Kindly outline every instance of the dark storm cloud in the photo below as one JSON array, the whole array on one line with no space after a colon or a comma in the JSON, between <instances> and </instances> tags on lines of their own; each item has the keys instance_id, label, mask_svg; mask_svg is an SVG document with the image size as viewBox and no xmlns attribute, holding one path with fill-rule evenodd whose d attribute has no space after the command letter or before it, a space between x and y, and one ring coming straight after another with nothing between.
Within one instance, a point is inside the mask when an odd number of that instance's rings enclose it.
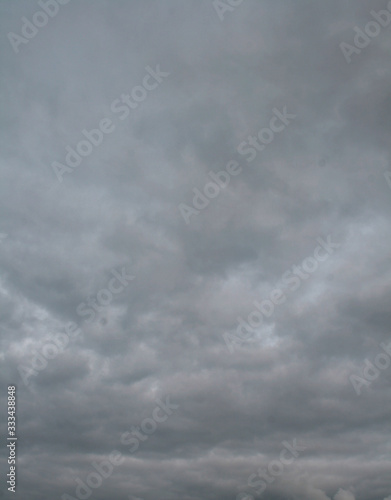
<instances>
[{"instance_id":1,"label":"dark storm cloud","mask_svg":"<svg viewBox=\"0 0 391 500\"><path fill-rule=\"evenodd\" d=\"M249 477L262 486L262 472L270 475L262 497L266 500L383 500L391 495L389 423L391 367L380 370L369 382L364 360L374 363L384 344L391 344L390 299L391 186L384 174L390 170L390 27L385 27L348 65L339 44L352 43L356 32L374 18L369 11L387 9L386 1L327 1L245 0L219 17L212 1L110 1L81 2L69 1L15 53L7 34L21 34L23 16L30 20L40 8L36 2L1 2L2 136L0 203L0 283L2 408L10 383L18 386L18 499L77 498L81 482L87 485L84 498L108 499L229 500L244 492L258 497ZM286 290L286 301L246 340L229 353L222 334L235 334L238 316L245 317L281 283L282 276L314 253L318 238L330 236L340 247L294 290ZM242 171L186 225L178 206L192 203L194 188L201 189L231 161L237 161ZM59 183L51 163L65 161L67 145L73 148L106 117L115 129ZM240 144L268 125L274 110L286 108L296 118L249 162L237 151ZM170 74L122 121L110 106L141 83L149 66ZM113 272L125 266L135 278L90 320L77 311L80 304L104 295ZM150 434L144 433L135 452L121 442L123 433L148 425L159 400L168 397L178 408ZM283 444L295 440L305 449L277 476L270 476L271 464L279 459ZM113 470L97 489L88 486L96 462ZM42 357L56 337L67 343L49 360ZM64 340L70 321L80 328L79 334ZM363 380L359 396L350 379L353 374ZM114 450L121 454L121 463L109 465ZM4 447L0 460L8 471ZM11 495L3 482L0 493Z\"/></svg>"}]
</instances>

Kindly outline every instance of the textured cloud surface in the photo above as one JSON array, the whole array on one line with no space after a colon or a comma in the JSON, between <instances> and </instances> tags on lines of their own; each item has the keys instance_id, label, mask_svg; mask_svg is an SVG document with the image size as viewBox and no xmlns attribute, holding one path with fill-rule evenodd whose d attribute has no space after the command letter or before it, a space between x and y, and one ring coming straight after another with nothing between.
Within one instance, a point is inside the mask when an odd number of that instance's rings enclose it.
<instances>
[{"instance_id":1,"label":"textured cloud surface","mask_svg":"<svg viewBox=\"0 0 391 500\"><path fill-rule=\"evenodd\" d=\"M391 494L390 388L391 376L391 175L390 152L391 116L391 9L384 0L294 0L158 0L41 2L16 0L0 2L2 85L0 217L1 429L6 437L7 385L17 386L17 490L11 494L3 472L0 496L28 500L70 499L165 500L387 500ZM4 443L0 455L1 469L8 472L8 451Z\"/></svg>"}]
</instances>

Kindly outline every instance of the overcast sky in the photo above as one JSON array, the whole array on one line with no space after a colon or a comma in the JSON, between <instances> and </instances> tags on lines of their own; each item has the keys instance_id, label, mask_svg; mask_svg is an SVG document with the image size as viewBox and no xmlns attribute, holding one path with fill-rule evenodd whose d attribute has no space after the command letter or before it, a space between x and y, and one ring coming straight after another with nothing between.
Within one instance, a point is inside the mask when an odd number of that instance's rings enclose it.
<instances>
[{"instance_id":1,"label":"overcast sky","mask_svg":"<svg viewBox=\"0 0 391 500\"><path fill-rule=\"evenodd\" d=\"M384 500L391 496L391 365L384 346L391 344L391 176L390 153L391 113L391 24L374 37L353 39L375 17L369 12L387 8L386 0L237 0L227 7L209 0L71 0L46 16L36 1L0 1L1 50L0 256L1 372L1 497L28 500L78 499L155 500ZM8 384L17 386L17 493L7 492L6 405ZM98 488L87 484L100 480L92 463L107 463L113 451L122 457ZM204 188L215 173L231 170L219 178L229 186ZM53 351L53 336L68 344ZM91 141L81 143L92 129L100 129Z\"/></svg>"}]
</instances>

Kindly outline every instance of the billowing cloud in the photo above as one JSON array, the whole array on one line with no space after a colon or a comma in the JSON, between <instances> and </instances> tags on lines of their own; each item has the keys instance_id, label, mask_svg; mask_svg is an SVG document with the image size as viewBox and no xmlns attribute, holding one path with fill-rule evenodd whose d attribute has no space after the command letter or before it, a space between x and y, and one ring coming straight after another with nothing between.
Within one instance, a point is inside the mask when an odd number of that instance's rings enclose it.
<instances>
[{"instance_id":1,"label":"billowing cloud","mask_svg":"<svg viewBox=\"0 0 391 500\"><path fill-rule=\"evenodd\" d=\"M334 497L334 500L355 500L355 497L352 492L340 488Z\"/></svg>"}]
</instances>

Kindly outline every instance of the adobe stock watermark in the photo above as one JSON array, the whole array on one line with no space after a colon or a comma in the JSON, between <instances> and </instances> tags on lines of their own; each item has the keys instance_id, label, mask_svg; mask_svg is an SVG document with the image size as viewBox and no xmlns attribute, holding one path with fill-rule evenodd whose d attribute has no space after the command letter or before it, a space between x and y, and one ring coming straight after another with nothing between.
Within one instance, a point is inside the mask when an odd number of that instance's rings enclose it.
<instances>
[{"instance_id":1,"label":"adobe stock watermark","mask_svg":"<svg viewBox=\"0 0 391 500\"><path fill-rule=\"evenodd\" d=\"M113 276L109 281L106 288L102 288L97 292L96 297L90 297L87 299L87 303L81 302L76 309L78 315L83 318L88 315L88 318L84 320L87 324L93 322L97 315L96 313L100 313L104 308L109 306L112 301L114 296L121 293L129 284L129 282L134 280L135 276L128 273L126 268L122 266L121 273L114 269L110 271Z\"/></svg>"},{"instance_id":2,"label":"adobe stock watermark","mask_svg":"<svg viewBox=\"0 0 391 500\"><path fill-rule=\"evenodd\" d=\"M290 465L298 458L301 452L306 450L306 447L298 445L294 438L291 445L288 441L282 441L283 448L280 453L279 459L269 462L266 468L259 468L257 472L250 475L247 480L246 488L250 488L254 490L256 496L261 496L270 484L274 483L277 477L281 476L284 472L285 466ZM254 500L254 496L240 488L241 490L236 497L236 500Z\"/></svg>"},{"instance_id":3,"label":"adobe stock watermark","mask_svg":"<svg viewBox=\"0 0 391 500\"><path fill-rule=\"evenodd\" d=\"M22 379L27 388L31 391L31 377L36 376L48 366L49 361L53 360L63 353L71 341L76 339L82 332L80 327L75 322L69 322L65 328L65 332L61 332L53 335L46 338L45 342L38 351L36 348L32 352L32 358L29 365L19 364L17 368ZM95 297L90 297L86 302L81 302L76 309L77 314L82 318L89 316L85 323L91 323L100 312L110 304L115 296L122 292L135 277L135 276L127 274L126 268L122 266L121 273L114 269L111 270L112 277L107 284L107 288L103 288L98 291Z\"/></svg>"},{"instance_id":4,"label":"adobe stock watermark","mask_svg":"<svg viewBox=\"0 0 391 500\"><path fill-rule=\"evenodd\" d=\"M84 158L88 157L94 150L102 144L105 136L112 133L116 129L112 120L106 117L101 119L97 128L91 130L83 129L81 133L83 137L75 147L66 146L65 164L57 161L52 162L51 166L59 182L62 183L64 174L73 172L75 168L79 166ZM131 89L130 94L123 94L112 102L109 109L115 114L119 114L119 120L125 120L129 115L131 110L135 109L146 99L149 92L157 88L159 84L163 82L163 78L169 77L170 73L161 71L159 63L154 70L149 66L145 67L146 73L142 80L142 85L135 86Z\"/></svg>"},{"instance_id":5,"label":"adobe stock watermark","mask_svg":"<svg viewBox=\"0 0 391 500\"><path fill-rule=\"evenodd\" d=\"M84 481L77 476L74 480L76 484L75 497L65 493L61 496L61 500L86 500L92 495L93 491L102 486L104 480L110 477L114 471L114 467L121 465L125 461L125 457L119 450L113 450L106 459L99 463L94 461L90 464L94 470L88 474ZM172 415L174 410L178 409L179 405L169 402L170 396L166 396L165 401L158 399L155 401L157 405L152 412L152 418L148 417L144 419L139 426L131 426L132 432L126 432L121 435L121 444L125 445L134 444L128 451L131 453L135 453L139 447L141 441L146 441L157 429L159 423L164 422Z\"/></svg>"},{"instance_id":6,"label":"adobe stock watermark","mask_svg":"<svg viewBox=\"0 0 391 500\"><path fill-rule=\"evenodd\" d=\"M165 422L170 415L172 415L173 411L179 408L179 405L170 403L168 395L164 403L160 400L156 400L157 405L152 413L152 418L148 417L144 419L139 426L131 426L131 432L127 431L122 434L120 440L121 444L126 446L133 445L127 450L131 453L137 452L141 442L146 441L150 435L156 431L158 423ZM160 410L164 411L162 415L157 414Z\"/></svg>"},{"instance_id":7,"label":"adobe stock watermark","mask_svg":"<svg viewBox=\"0 0 391 500\"><path fill-rule=\"evenodd\" d=\"M178 206L178 210L187 224L189 224L192 215L197 215L210 204L210 201L218 196L223 188L224 189L229 185L231 178L240 174L242 169L237 161L231 160L226 165L225 169L215 173L211 170L208 174L212 180L205 184L202 191L197 188L193 188L194 195L191 206L181 202ZM246 161L250 162L254 161L259 152L263 151L267 145L273 141L276 134L282 132L290 122L296 118L296 115L288 113L285 105L281 113L277 108L273 108L274 115L270 120L269 127L261 128L256 136L249 135L246 140L242 141L237 148L238 154L246 157Z\"/></svg>"},{"instance_id":8,"label":"adobe stock watermark","mask_svg":"<svg viewBox=\"0 0 391 500\"><path fill-rule=\"evenodd\" d=\"M226 12L233 12L236 8L242 4L244 0L213 0L212 3L215 10L221 22L222 21L224 20L224 16Z\"/></svg>"},{"instance_id":9,"label":"adobe stock watermark","mask_svg":"<svg viewBox=\"0 0 391 500\"><path fill-rule=\"evenodd\" d=\"M349 379L357 395L361 395L361 390L363 386L367 387L380 376L380 372L386 369L390 366L391 362L391 341L387 346L383 341L380 345L381 349L384 351L377 354L374 360L374 364L367 359L363 360L365 365L362 371L362 376L356 375L350 375Z\"/></svg>"},{"instance_id":10,"label":"adobe stock watermark","mask_svg":"<svg viewBox=\"0 0 391 500\"><path fill-rule=\"evenodd\" d=\"M45 27L48 23L50 18L52 18L56 16L60 9L60 5L64 5L68 4L70 0L39 0L38 4L41 9L35 12L32 17L32 22L25 17L21 17L22 25L21 32L23 36L17 34L13 32L9 32L7 36L15 53L18 53L20 50L19 46L22 44L26 44L37 35L39 29Z\"/></svg>"},{"instance_id":11,"label":"adobe stock watermark","mask_svg":"<svg viewBox=\"0 0 391 500\"><path fill-rule=\"evenodd\" d=\"M374 9L370 13L375 20L368 21L363 30L358 27L352 28L356 33L353 40L353 45L345 42L341 42L339 46L347 63L350 64L352 59L352 55L355 54L359 55L363 49L367 47L371 43L371 39L376 38L380 33L382 28L389 26L391 22L391 0L387 4L387 10L381 10L377 13Z\"/></svg>"},{"instance_id":12,"label":"adobe stock watermark","mask_svg":"<svg viewBox=\"0 0 391 500\"><path fill-rule=\"evenodd\" d=\"M247 321L241 316L237 316L238 325L236 329L236 335L225 332L222 336L230 353L234 353L235 345L240 345L254 337L256 329L260 327L264 321L264 317L269 318L273 315L276 306L286 303L287 297L280 286L270 292L269 297L261 302L253 301L255 308L247 315ZM278 284L289 288L293 292L299 289L303 281L308 280L313 273L317 270L320 264L328 259L341 244L331 242L331 235L328 235L326 240L320 237L316 240L319 245L315 249L312 256L306 258L302 261L301 266L295 265L283 274Z\"/></svg>"}]
</instances>

